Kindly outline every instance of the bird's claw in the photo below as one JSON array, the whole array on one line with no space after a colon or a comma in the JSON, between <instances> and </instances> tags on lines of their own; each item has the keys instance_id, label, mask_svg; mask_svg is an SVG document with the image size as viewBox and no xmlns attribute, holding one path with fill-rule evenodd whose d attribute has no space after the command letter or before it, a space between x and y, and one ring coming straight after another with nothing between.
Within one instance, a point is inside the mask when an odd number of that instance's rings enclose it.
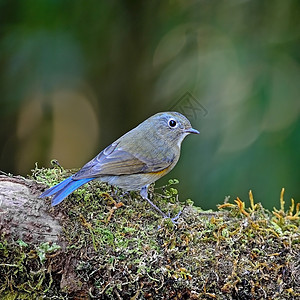
<instances>
[{"instance_id":1,"label":"bird's claw","mask_svg":"<svg viewBox=\"0 0 300 300\"><path fill-rule=\"evenodd\" d=\"M178 222L177 221L180 216L182 212L183 211L179 211L179 212L175 217L171 218L171 220L173 224L178 224Z\"/></svg>"},{"instance_id":2,"label":"bird's claw","mask_svg":"<svg viewBox=\"0 0 300 300\"><path fill-rule=\"evenodd\" d=\"M176 216L172 218L170 216L170 212L168 212L168 214L164 216L165 220L167 218L170 218L171 222L174 224L178 224L178 222L177 221L180 216L182 212L183 211L179 211L179 212Z\"/></svg>"}]
</instances>

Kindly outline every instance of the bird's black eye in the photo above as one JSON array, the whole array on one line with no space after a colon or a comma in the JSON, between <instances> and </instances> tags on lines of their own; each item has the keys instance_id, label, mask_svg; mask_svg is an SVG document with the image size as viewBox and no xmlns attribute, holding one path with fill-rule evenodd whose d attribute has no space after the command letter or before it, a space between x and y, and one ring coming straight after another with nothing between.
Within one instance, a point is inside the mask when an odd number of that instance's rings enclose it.
<instances>
[{"instance_id":1,"label":"bird's black eye","mask_svg":"<svg viewBox=\"0 0 300 300\"><path fill-rule=\"evenodd\" d=\"M168 123L169 125L169 127L173 128L177 126L177 122L173 119L170 119Z\"/></svg>"}]
</instances>

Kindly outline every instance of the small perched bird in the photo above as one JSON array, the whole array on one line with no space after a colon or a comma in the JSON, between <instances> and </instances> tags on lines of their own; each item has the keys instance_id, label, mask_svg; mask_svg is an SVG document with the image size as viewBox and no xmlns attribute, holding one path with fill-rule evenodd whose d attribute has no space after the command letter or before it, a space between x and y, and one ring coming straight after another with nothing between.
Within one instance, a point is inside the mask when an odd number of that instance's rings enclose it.
<instances>
[{"instance_id":1,"label":"small perched bird","mask_svg":"<svg viewBox=\"0 0 300 300\"><path fill-rule=\"evenodd\" d=\"M99 180L119 187L127 191L136 190L140 190L140 195L152 205L164 218L169 217L159 209L148 197L148 189L149 185L165 175L174 168L179 159L181 144L184 138L189 134L199 134L199 131L193 129L189 120L184 116L177 112L162 112L154 115L147 119L136 127L122 136L102 151L94 158L82 167L78 172L41 194L40 198L46 197L54 195L52 199L52 207L63 201L66 197L79 187L88 182L94 180ZM178 214L172 221L179 217Z\"/></svg>"}]
</instances>

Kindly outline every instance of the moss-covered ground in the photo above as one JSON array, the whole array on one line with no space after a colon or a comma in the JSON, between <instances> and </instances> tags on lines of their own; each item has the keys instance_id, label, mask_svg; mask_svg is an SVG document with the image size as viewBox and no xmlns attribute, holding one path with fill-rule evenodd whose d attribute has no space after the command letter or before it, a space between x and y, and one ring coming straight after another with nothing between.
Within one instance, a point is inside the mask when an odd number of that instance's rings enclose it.
<instances>
[{"instance_id":1,"label":"moss-covered ground","mask_svg":"<svg viewBox=\"0 0 300 300\"><path fill-rule=\"evenodd\" d=\"M57 243L36 245L29 245L19 240L9 240L2 236L0 242L0 299L213 299L300 299L300 204L291 199L285 202L283 189L279 196L278 207L271 212L263 208L261 204L255 203L251 191L248 199L228 200L219 206L217 211L204 211L194 206L191 200L181 202L176 189L177 180L172 180L169 185L160 189L150 188L150 198L165 212L174 217L182 209L178 224L174 224L168 219L164 219L159 215L135 192L125 193L118 189L100 182L93 182L78 189L57 207L51 208L49 199L39 199L49 203L49 213L60 218L64 232ZM53 186L74 172L55 167L51 169L39 168L33 169L32 178L46 186Z\"/></svg>"}]
</instances>

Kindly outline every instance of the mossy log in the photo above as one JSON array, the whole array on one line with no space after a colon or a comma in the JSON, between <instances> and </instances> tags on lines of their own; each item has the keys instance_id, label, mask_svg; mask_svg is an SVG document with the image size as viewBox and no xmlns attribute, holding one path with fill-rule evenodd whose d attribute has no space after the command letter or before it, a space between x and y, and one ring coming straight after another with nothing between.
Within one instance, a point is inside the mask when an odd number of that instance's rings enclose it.
<instances>
[{"instance_id":1,"label":"mossy log","mask_svg":"<svg viewBox=\"0 0 300 300\"><path fill-rule=\"evenodd\" d=\"M286 209L282 191L280 199L280 209L270 212L263 208L261 204L255 204L252 193L249 193L250 203L249 208L238 198L231 203L227 202L219 206L219 211L204 211L194 206L191 200L180 202L177 191L173 186L177 181L172 181L169 186L156 190L152 187L149 194L154 202L166 212L176 216L179 210L183 210L176 226L168 219L162 219L136 192L124 193L120 190L99 182L88 184L77 190L56 208L50 207L50 200L37 198L47 185L55 185L73 172L56 167L52 169L36 168L30 178L0 175L0 299L300 299L300 219L299 212L300 204L292 200Z\"/></svg>"}]
</instances>

